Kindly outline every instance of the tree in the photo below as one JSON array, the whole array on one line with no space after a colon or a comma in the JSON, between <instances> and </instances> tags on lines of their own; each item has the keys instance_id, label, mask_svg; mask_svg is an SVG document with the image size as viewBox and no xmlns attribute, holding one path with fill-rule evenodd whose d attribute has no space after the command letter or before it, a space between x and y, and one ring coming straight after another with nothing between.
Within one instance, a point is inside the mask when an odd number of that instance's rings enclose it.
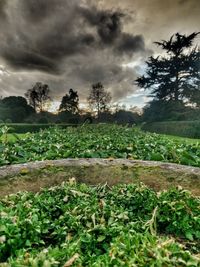
<instances>
[{"instance_id":1,"label":"tree","mask_svg":"<svg viewBox=\"0 0 200 267\"><path fill-rule=\"evenodd\" d=\"M198 120L199 118L199 109L188 105L186 105L181 101L177 101L175 106L173 99L172 101L158 100L154 99L143 108L143 112L142 119L144 122L163 121L169 121L169 120L173 121L177 121L182 120L182 121L189 120Z\"/></svg>"},{"instance_id":2,"label":"tree","mask_svg":"<svg viewBox=\"0 0 200 267\"><path fill-rule=\"evenodd\" d=\"M67 111L73 114L78 113L79 109L78 110L79 101L79 97L77 91L75 91L72 89L70 89L69 92L69 94L67 94L64 96L63 96L59 109L59 111Z\"/></svg>"},{"instance_id":3,"label":"tree","mask_svg":"<svg viewBox=\"0 0 200 267\"><path fill-rule=\"evenodd\" d=\"M1 112L1 116L0 116L2 120L10 119L13 122L23 122L25 118L34 113L34 109L30 106L27 104L27 100L23 97L19 96L8 96L10 97L6 97L1 100L1 106L0 104L1 109L0 114Z\"/></svg>"},{"instance_id":4,"label":"tree","mask_svg":"<svg viewBox=\"0 0 200 267\"><path fill-rule=\"evenodd\" d=\"M10 97L6 97L1 100L2 104L8 107L13 108L19 107L30 108L30 105L29 107L27 101L24 97L20 96L8 96Z\"/></svg>"},{"instance_id":5,"label":"tree","mask_svg":"<svg viewBox=\"0 0 200 267\"><path fill-rule=\"evenodd\" d=\"M92 85L92 86L89 97L88 96L88 101L90 106L92 110L97 112L97 118L101 117L100 116L100 113L105 111L108 110L109 106L109 104L111 101L111 95L109 92L105 91L104 87L103 87L102 83L98 82L98 83Z\"/></svg>"},{"instance_id":6,"label":"tree","mask_svg":"<svg viewBox=\"0 0 200 267\"><path fill-rule=\"evenodd\" d=\"M42 84L41 82L37 82L32 88L33 89L28 89L28 90L25 95L29 102L30 106L32 106L36 112L37 111L42 112L47 101L50 100L50 95L49 97L50 90L48 85L46 84Z\"/></svg>"},{"instance_id":7,"label":"tree","mask_svg":"<svg viewBox=\"0 0 200 267\"><path fill-rule=\"evenodd\" d=\"M167 53L166 56L161 56L155 57L151 56L147 62L147 66L146 75L141 76L137 78L136 82L139 87L146 89L151 89L151 96L158 100L162 100L167 101L172 100L176 102L180 100L185 101L196 103L194 97L200 89L200 51L196 48L191 49L193 42L195 38L199 33L195 32L187 36L177 33L171 36L170 40L166 41L158 42L154 42Z\"/></svg>"}]
</instances>

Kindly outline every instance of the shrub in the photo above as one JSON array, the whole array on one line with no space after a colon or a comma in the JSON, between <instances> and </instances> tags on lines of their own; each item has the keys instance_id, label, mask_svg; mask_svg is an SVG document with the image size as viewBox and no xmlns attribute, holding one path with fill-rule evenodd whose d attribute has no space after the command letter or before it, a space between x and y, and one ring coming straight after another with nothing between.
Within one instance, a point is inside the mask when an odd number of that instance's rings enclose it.
<instances>
[{"instance_id":1,"label":"shrub","mask_svg":"<svg viewBox=\"0 0 200 267\"><path fill-rule=\"evenodd\" d=\"M7 119L6 118L5 123L12 123L12 120L11 119Z\"/></svg>"},{"instance_id":2,"label":"shrub","mask_svg":"<svg viewBox=\"0 0 200 267\"><path fill-rule=\"evenodd\" d=\"M38 122L40 124L48 124L48 119L44 117L43 117L39 119Z\"/></svg>"}]
</instances>

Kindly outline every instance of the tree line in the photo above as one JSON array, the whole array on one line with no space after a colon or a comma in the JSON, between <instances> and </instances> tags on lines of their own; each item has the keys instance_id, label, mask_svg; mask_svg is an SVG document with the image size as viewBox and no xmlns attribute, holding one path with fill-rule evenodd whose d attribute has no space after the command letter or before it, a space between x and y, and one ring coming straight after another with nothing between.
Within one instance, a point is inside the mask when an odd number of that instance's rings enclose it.
<instances>
[{"instance_id":1,"label":"tree line","mask_svg":"<svg viewBox=\"0 0 200 267\"><path fill-rule=\"evenodd\" d=\"M101 82L96 83L92 85L87 99L90 109L90 113L79 109L79 97L78 92L72 89L62 97L57 116L44 111L46 110L47 103L51 101L49 85L38 82L30 89L25 93L25 98L20 96L11 96L0 99L0 120L10 120L14 122L30 121L37 117L41 121L48 117L48 121L52 121L69 122L69 120L76 122L80 121L80 118L96 117L98 121L112 122L113 121L131 122L152 121L175 120L194 120L200 118L200 51L197 46L193 47L194 40L200 34L195 32L189 35L184 35L177 33L168 40L159 41L154 43L164 51L160 55L155 57L151 56L146 63L146 73L137 78L135 82L138 87L149 91L149 96L153 99L144 107L142 117L134 112L126 111L122 108L111 109L111 94L106 90Z\"/></svg>"},{"instance_id":2,"label":"tree line","mask_svg":"<svg viewBox=\"0 0 200 267\"><path fill-rule=\"evenodd\" d=\"M19 96L11 96L0 99L0 122L15 122L17 123L22 122L33 123L31 122L40 123L81 123L85 121L91 122L95 121L100 122L104 122L133 123L137 123L140 119L140 115L136 112L125 110L125 106L111 105L112 98L110 93L106 90L101 82L96 83L92 85L87 99L89 108L84 110L79 107L79 93L71 88L68 93L63 96L60 103L57 114L50 113L46 110L48 103L52 101L50 94L50 89L48 85L40 82L37 82L34 86L25 93L25 97Z\"/></svg>"}]
</instances>

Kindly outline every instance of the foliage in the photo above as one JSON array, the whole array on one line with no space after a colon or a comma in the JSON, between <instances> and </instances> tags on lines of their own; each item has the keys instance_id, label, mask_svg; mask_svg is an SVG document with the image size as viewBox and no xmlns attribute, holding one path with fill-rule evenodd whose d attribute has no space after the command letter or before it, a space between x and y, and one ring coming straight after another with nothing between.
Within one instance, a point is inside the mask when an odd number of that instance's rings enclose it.
<instances>
[{"instance_id":1,"label":"foliage","mask_svg":"<svg viewBox=\"0 0 200 267\"><path fill-rule=\"evenodd\" d=\"M170 233L178 240L182 239L185 244L190 244L191 234L193 241L193 248L195 245L198 253L198 246L200 223L200 200L192 196L180 188L157 194L142 184L138 185L119 185L111 189L104 185L100 185L96 187L90 187L84 184L77 184L73 178L68 182L56 187L45 189L38 193L23 192L13 195L9 195L0 201L0 262L5 262L4 266L49 266L122 266L198 266L199 259L172 238L166 236L171 224Z\"/></svg>"},{"instance_id":2,"label":"foliage","mask_svg":"<svg viewBox=\"0 0 200 267\"><path fill-rule=\"evenodd\" d=\"M28 105L26 99L22 97L18 96L8 96L10 97L6 97L1 100L0 101L0 119L4 121L6 121L10 120L10 122L18 122L23 121L26 117L32 115L30 114L34 114L34 111L32 107Z\"/></svg>"},{"instance_id":3,"label":"foliage","mask_svg":"<svg viewBox=\"0 0 200 267\"><path fill-rule=\"evenodd\" d=\"M50 98L49 94L50 92L49 86L46 84L42 84L41 82L37 82L31 89L28 89L25 95L29 102L30 106L32 106L36 112L37 111L41 112L44 110L44 106L45 104Z\"/></svg>"},{"instance_id":4,"label":"foliage","mask_svg":"<svg viewBox=\"0 0 200 267\"><path fill-rule=\"evenodd\" d=\"M200 138L200 121L165 121L161 122L153 122L147 123L142 126L142 129L146 131L158 133L162 133L180 136L192 138Z\"/></svg>"},{"instance_id":5,"label":"foliage","mask_svg":"<svg viewBox=\"0 0 200 267\"><path fill-rule=\"evenodd\" d=\"M9 133L31 133L40 132L38 131L54 127L55 124L41 123L39 123L41 118L42 118L42 116L39 120L39 122L37 123L29 124L31 123L6 123L6 124L9 128ZM72 123L70 124L59 123L59 127L63 128L77 126L73 124ZM3 123L2 127L4 125Z\"/></svg>"},{"instance_id":6,"label":"foliage","mask_svg":"<svg viewBox=\"0 0 200 267\"><path fill-rule=\"evenodd\" d=\"M133 127L125 127L114 125L82 125L84 126L73 127L69 127L62 129L58 127L46 129L34 134L29 134L24 138L13 143L8 143L6 146L0 143L0 165L4 165L14 163L19 163L40 160L66 158L125 158L162 161L167 162L172 162L189 165L200 166L200 146L198 142L195 144L189 144L182 142L178 143L167 138L155 134L145 133Z\"/></svg>"},{"instance_id":7,"label":"foliage","mask_svg":"<svg viewBox=\"0 0 200 267\"><path fill-rule=\"evenodd\" d=\"M117 110L113 115L112 122L113 120L117 123L126 125L127 124L137 124L141 122L141 116L136 112L128 111L121 109Z\"/></svg>"},{"instance_id":8,"label":"foliage","mask_svg":"<svg viewBox=\"0 0 200 267\"><path fill-rule=\"evenodd\" d=\"M200 202L195 199L196 198L192 198L188 191L182 189L177 191L176 189L170 189L172 190L162 192L159 197L158 212L157 218L157 222L159 230L168 233L175 234L180 236L184 236L190 240L199 239L200 241Z\"/></svg>"},{"instance_id":9,"label":"foliage","mask_svg":"<svg viewBox=\"0 0 200 267\"><path fill-rule=\"evenodd\" d=\"M199 67L200 59L200 51L195 48L188 52L188 50L192 45L194 40L199 33L193 33L187 36L177 33L171 37L169 41L154 42L163 49L168 55L164 57L156 57L151 56L147 62L147 67L146 76L139 77L136 81L139 87L147 89L151 89L151 95L160 100L166 100L164 101L172 100L176 101L186 99L190 102L192 101L196 101L194 96L199 95L200 71ZM199 99L197 103L199 105Z\"/></svg>"},{"instance_id":10,"label":"foliage","mask_svg":"<svg viewBox=\"0 0 200 267\"><path fill-rule=\"evenodd\" d=\"M41 117L38 121L39 124L48 124L48 119L45 117Z\"/></svg>"},{"instance_id":11,"label":"foliage","mask_svg":"<svg viewBox=\"0 0 200 267\"><path fill-rule=\"evenodd\" d=\"M143 110L142 120L145 122L165 121L170 120L178 121L183 120L194 120L199 119L200 109L196 108L193 108L184 104L183 101L178 101L170 100L166 102L165 100L153 100L146 105Z\"/></svg>"},{"instance_id":12,"label":"foliage","mask_svg":"<svg viewBox=\"0 0 200 267\"><path fill-rule=\"evenodd\" d=\"M77 93L77 91L75 91L72 89L70 89L69 92L69 94L67 94L64 96L63 96L59 109L59 111L67 111L72 113L73 114L78 112L79 97Z\"/></svg>"},{"instance_id":13,"label":"foliage","mask_svg":"<svg viewBox=\"0 0 200 267\"><path fill-rule=\"evenodd\" d=\"M6 97L1 100L2 102L2 104L6 105L8 107L13 108L21 106L22 107L27 107L27 102L25 98L20 96L8 96L10 97Z\"/></svg>"},{"instance_id":14,"label":"foliage","mask_svg":"<svg viewBox=\"0 0 200 267\"><path fill-rule=\"evenodd\" d=\"M105 91L104 87L103 87L102 83L98 82L100 83L93 84L88 99L89 104L92 109L92 110L97 111L97 115L98 119L100 117L100 113L105 111L108 110L108 106L111 100L111 96L109 92Z\"/></svg>"}]
</instances>

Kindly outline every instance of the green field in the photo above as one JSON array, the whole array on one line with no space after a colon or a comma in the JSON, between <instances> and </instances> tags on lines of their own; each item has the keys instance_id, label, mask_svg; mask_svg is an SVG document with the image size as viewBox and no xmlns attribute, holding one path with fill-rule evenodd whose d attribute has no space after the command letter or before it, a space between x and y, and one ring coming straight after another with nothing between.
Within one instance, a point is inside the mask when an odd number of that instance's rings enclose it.
<instances>
[{"instance_id":1,"label":"green field","mask_svg":"<svg viewBox=\"0 0 200 267\"><path fill-rule=\"evenodd\" d=\"M70 127L64 129L56 127L48 129L42 130L40 132L32 134L28 133L24 135L7 135L4 133L0 143L0 165L4 165L27 162L38 160L68 158L123 158L169 162L200 167L200 144L197 140L193 141L188 139L169 137L161 135L143 132L137 128L112 125L84 125L86 126Z\"/></svg>"},{"instance_id":2,"label":"green field","mask_svg":"<svg viewBox=\"0 0 200 267\"><path fill-rule=\"evenodd\" d=\"M153 132L161 134L168 134L172 135L177 136L192 138L200 138L200 120L196 120L194 121L166 121L152 122L146 123L142 125L142 129L146 131ZM200 113L199 116L200 118Z\"/></svg>"},{"instance_id":3,"label":"green field","mask_svg":"<svg viewBox=\"0 0 200 267\"><path fill-rule=\"evenodd\" d=\"M200 214L199 209L200 199L192 196L186 191L181 189L173 189L157 194L152 190L143 185L118 185L110 188L106 185L91 187L84 184L77 184L72 178L69 182L56 187L46 189L36 194L27 192L9 196L0 201L0 211L1 215L0 226L0 262L4 262L1 266L21 267L26 266L32 267L41 266L49 267L80 266L112 267L131 266L139 267L150 266L158 267L163 266L199 266L200 259L198 255L200 247L199 241L200 237Z\"/></svg>"},{"instance_id":4,"label":"green field","mask_svg":"<svg viewBox=\"0 0 200 267\"><path fill-rule=\"evenodd\" d=\"M160 135L169 139L176 142L180 143L195 144L200 143L200 139L197 139L196 137L196 139L184 137L175 136L171 135L161 134Z\"/></svg>"}]
</instances>

